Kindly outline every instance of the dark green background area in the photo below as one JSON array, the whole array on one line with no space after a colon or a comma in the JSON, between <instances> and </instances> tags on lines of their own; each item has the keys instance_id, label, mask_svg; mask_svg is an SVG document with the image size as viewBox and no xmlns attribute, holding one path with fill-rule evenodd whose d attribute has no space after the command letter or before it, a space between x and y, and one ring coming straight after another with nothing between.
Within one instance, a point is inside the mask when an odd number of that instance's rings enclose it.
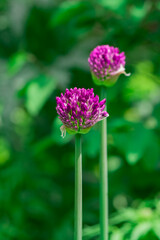
<instances>
[{"instance_id":1,"label":"dark green background area","mask_svg":"<svg viewBox=\"0 0 160 240\"><path fill-rule=\"evenodd\" d=\"M99 94L100 90L92 81L88 64L88 57L91 50L98 45L107 44L117 47L126 54L126 72L132 72L130 77L121 76L115 86L107 89L107 108L110 115L108 119L108 152L109 186L110 234L110 240L155 240L160 239L160 115L160 27L160 2L155 0L142 1L122 0L67 1L37 0L0 0L0 7L0 240L73 240L74 190L74 136L68 135L63 140L60 135L60 122L57 115L55 97L60 95L66 88L77 87L94 88L95 94ZM84 240L94 240L99 239L99 126L98 123L89 133L83 136L83 212Z\"/></svg>"}]
</instances>

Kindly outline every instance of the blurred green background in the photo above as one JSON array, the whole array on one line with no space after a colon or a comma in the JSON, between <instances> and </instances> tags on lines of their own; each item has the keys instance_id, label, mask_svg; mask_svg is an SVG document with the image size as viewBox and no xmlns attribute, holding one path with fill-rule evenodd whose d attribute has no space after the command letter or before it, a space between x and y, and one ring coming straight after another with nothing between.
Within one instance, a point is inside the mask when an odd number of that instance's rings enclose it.
<instances>
[{"instance_id":1,"label":"blurred green background","mask_svg":"<svg viewBox=\"0 0 160 240\"><path fill-rule=\"evenodd\" d=\"M133 74L129 77L121 76L114 87L108 89L107 105L110 116L108 120L109 190L110 226L110 240L155 240L160 239L160 95L160 27L160 2L155 0L140 1L136 0L95 0L91 1L25 0L0 0L0 240L73 240L74 172L74 137L68 135L64 140L60 136L60 129L61 124L57 117L55 97L68 88L75 86L89 88L94 87L95 93L99 95L99 87L94 86L90 74L87 60L91 50L98 45L105 44L116 46L126 53L126 71ZM94 240L99 239L99 130L98 123L87 135L83 136L83 208L84 240Z\"/></svg>"}]
</instances>

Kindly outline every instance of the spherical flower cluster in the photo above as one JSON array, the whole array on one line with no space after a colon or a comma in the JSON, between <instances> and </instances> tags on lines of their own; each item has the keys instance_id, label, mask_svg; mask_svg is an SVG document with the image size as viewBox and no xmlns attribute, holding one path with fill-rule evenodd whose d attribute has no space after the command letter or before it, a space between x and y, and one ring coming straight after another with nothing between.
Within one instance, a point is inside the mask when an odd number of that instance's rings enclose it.
<instances>
[{"instance_id":1,"label":"spherical flower cluster","mask_svg":"<svg viewBox=\"0 0 160 240\"><path fill-rule=\"evenodd\" d=\"M94 82L99 85L103 85L110 86L114 84L117 80L120 74L130 75L131 74L126 74L125 69L125 56L124 51L120 53L118 48L114 48L113 46L105 45L100 45L102 46L98 46L90 53L90 57L88 59L89 64Z\"/></svg>"},{"instance_id":2,"label":"spherical flower cluster","mask_svg":"<svg viewBox=\"0 0 160 240\"><path fill-rule=\"evenodd\" d=\"M93 89L76 88L76 87L73 89L66 89L65 94L61 93L61 97L56 97L57 106L56 109L59 116L59 119L62 121L63 125L61 128L62 134L62 138L65 131L66 130L70 133L76 134L77 133L87 133L93 125L97 124L96 123L104 118L108 117L109 115L105 110L104 112L106 99L101 100L99 103L99 99L98 95L94 96Z\"/></svg>"}]
</instances>

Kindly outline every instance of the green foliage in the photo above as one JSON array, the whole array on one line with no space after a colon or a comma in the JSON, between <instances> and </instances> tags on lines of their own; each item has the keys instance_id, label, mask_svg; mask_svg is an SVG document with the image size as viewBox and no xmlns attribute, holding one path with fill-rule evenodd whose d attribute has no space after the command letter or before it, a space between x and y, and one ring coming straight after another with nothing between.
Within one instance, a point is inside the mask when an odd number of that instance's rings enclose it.
<instances>
[{"instance_id":1,"label":"green foliage","mask_svg":"<svg viewBox=\"0 0 160 240\"><path fill-rule=\"evenodd\" d=\"M117 46L126 53L126 72L132 72L130 77L121 76L113 88L108 88L107 97L107 108L110 115L108 119L108 153L109 183L110 240L155 240L160 239L160 213L159 192L160 180L159 176L160 168L160 88L159 68L160 56L158 51L160 35L159 20L159 13L160 5L158 1L118 0L107 1L103 0L87 1L58 1L44 0L34 1L4 0L0 3L0 145L0 240L66 240L73 239L74 174L74 136L67 134L66 138L62 139L60 130L61 124L55 109L56 105L55 97L67 88L76 87L94 88L95 93L99 95L99 87L92 82L87 61L90 52L96 45L107 44ZM89 133L83 136L83 206L84 240L99 239L99 145L100 137L98 123Z\"/></svg>"},{"instance_id":2,"label":"green foliage","mask_svg":"<svg viewBox=\"0 0 160 240\"><path fill-rule=\"evenodd\" d=\"M48 77L44 75L40 75L40 76L29 81L23 89L21 89L20 94L20 95L24 95L26 100L25 104L28 111L32 116L37 115L49 97L53 92L56 86L55 81L53 78L48 78Z\"/></svg>"},{"instance_id":3,"label":"green foliage","mask_svg":"<svg viewBox=\"0 0 160 240\"><path fill-rule=\"evenodd\" d=\"M141 159L145 151L148 151L148 146L150 145L151 135L150 130L146 129L142 124L136 123L137 124L133 124L130 126L131 128L129 131L121 133L119 132L115 134L113 134L113 139L114 137L115 144L119 150L123 152L125 156L128 163L132 165L133 164L134 164L139 160ZM123 144L126 143L125 145Z\"/></svg>"},{"instance_id":4,"label":"green foliage","mask_svg":"<svg viewBox=\"0 0 160 240\"><path fill-rule=\"evenodd\" d=\"M132 75L129 81L126 86L127 90L127 92L125 88L126 94L126 98L132 99L135 100L150 98L151 93L157 89L159 82L160 84L160 79L153 74L153 64L150 62L140 62L136 67L134 75Z\"/></svg>"},{"instance_id":5,"label":"green foliage","mask_svg":"<svg viewBox=\"0 0 160 240\"><path fill-rule=\"evenodd\" d=\"M113 240L129 239L134 240L140 240L149 239L148 237L152 236L152 239L160 239L159 236L159 230L158 226L160 222L159 200L155 200L152 202L145 202L136 208L135 207L122 209L112 215L110 219L110 239ZM83 236L84 239L92 239L92 237L99 236L100 230L99 225L96 225L91 227L87 227L84 229Z\"/></svg>"},{"instance_id":6,"label":"green foliage","mask_svg":"<svg viewBox=\"0 0 160 240\"><path fill-rule=\"evenodd\" d=\"M5 139L1 138L0 141L0 165L2 165L6 163L9 159L10 157L10 153L8 144Z\"/></svg>"},{"instance_id":7,"label":"green foliage","mask_svg":"<svg viewBox=\"0 0 160 240\"><path fill-rule=\"evenodd\" d=\"M16 54L11 57L8 63L9 65L9 72L14 75L15 74L21 70L24 65L27 61L27 54L23 52L17 52Z\"/></svg>"}]
</instances>

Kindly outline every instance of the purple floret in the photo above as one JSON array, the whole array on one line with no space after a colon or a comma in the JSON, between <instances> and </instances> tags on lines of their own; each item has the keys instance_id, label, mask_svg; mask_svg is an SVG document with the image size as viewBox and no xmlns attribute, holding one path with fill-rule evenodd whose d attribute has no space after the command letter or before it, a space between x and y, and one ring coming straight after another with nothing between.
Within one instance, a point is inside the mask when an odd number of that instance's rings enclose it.
<instances>
[{"instance_id":1,"label":"purple floret","mask_svg":"<svg viewBox=\"0 0 160 240\"><path fill-rule=\"evenodd\" d=\"M113 46L105 45L100 45L102 46L98 46L95 48L93 50L90 54L90 56L88 59L89 64L91 71L99 80L103 81L110 77L111 76L116 75L119 73L124 73L125 75L125 56L124 52L122 52L120 53L118 48L114 48Z\"/></svg>"},{"instance_id":2,"label":"purple floret","mask_svg":"<svg viewBox=\"0 0 160 240\"><path fill-rule=\"evenodd\" d=\"M104 111L106 99L103 99L100 103L98 95L94 96L93 89L76 88L76 87L73 89L66 89L65 93L63 96L62 92L60 97L56 97L57 105L56 109L60 119L66 128L70 129L76 132L80 132L86 129L91 127L104 118L109 116L109 114L105 111Z\"/></svg>"}]
</instances>

